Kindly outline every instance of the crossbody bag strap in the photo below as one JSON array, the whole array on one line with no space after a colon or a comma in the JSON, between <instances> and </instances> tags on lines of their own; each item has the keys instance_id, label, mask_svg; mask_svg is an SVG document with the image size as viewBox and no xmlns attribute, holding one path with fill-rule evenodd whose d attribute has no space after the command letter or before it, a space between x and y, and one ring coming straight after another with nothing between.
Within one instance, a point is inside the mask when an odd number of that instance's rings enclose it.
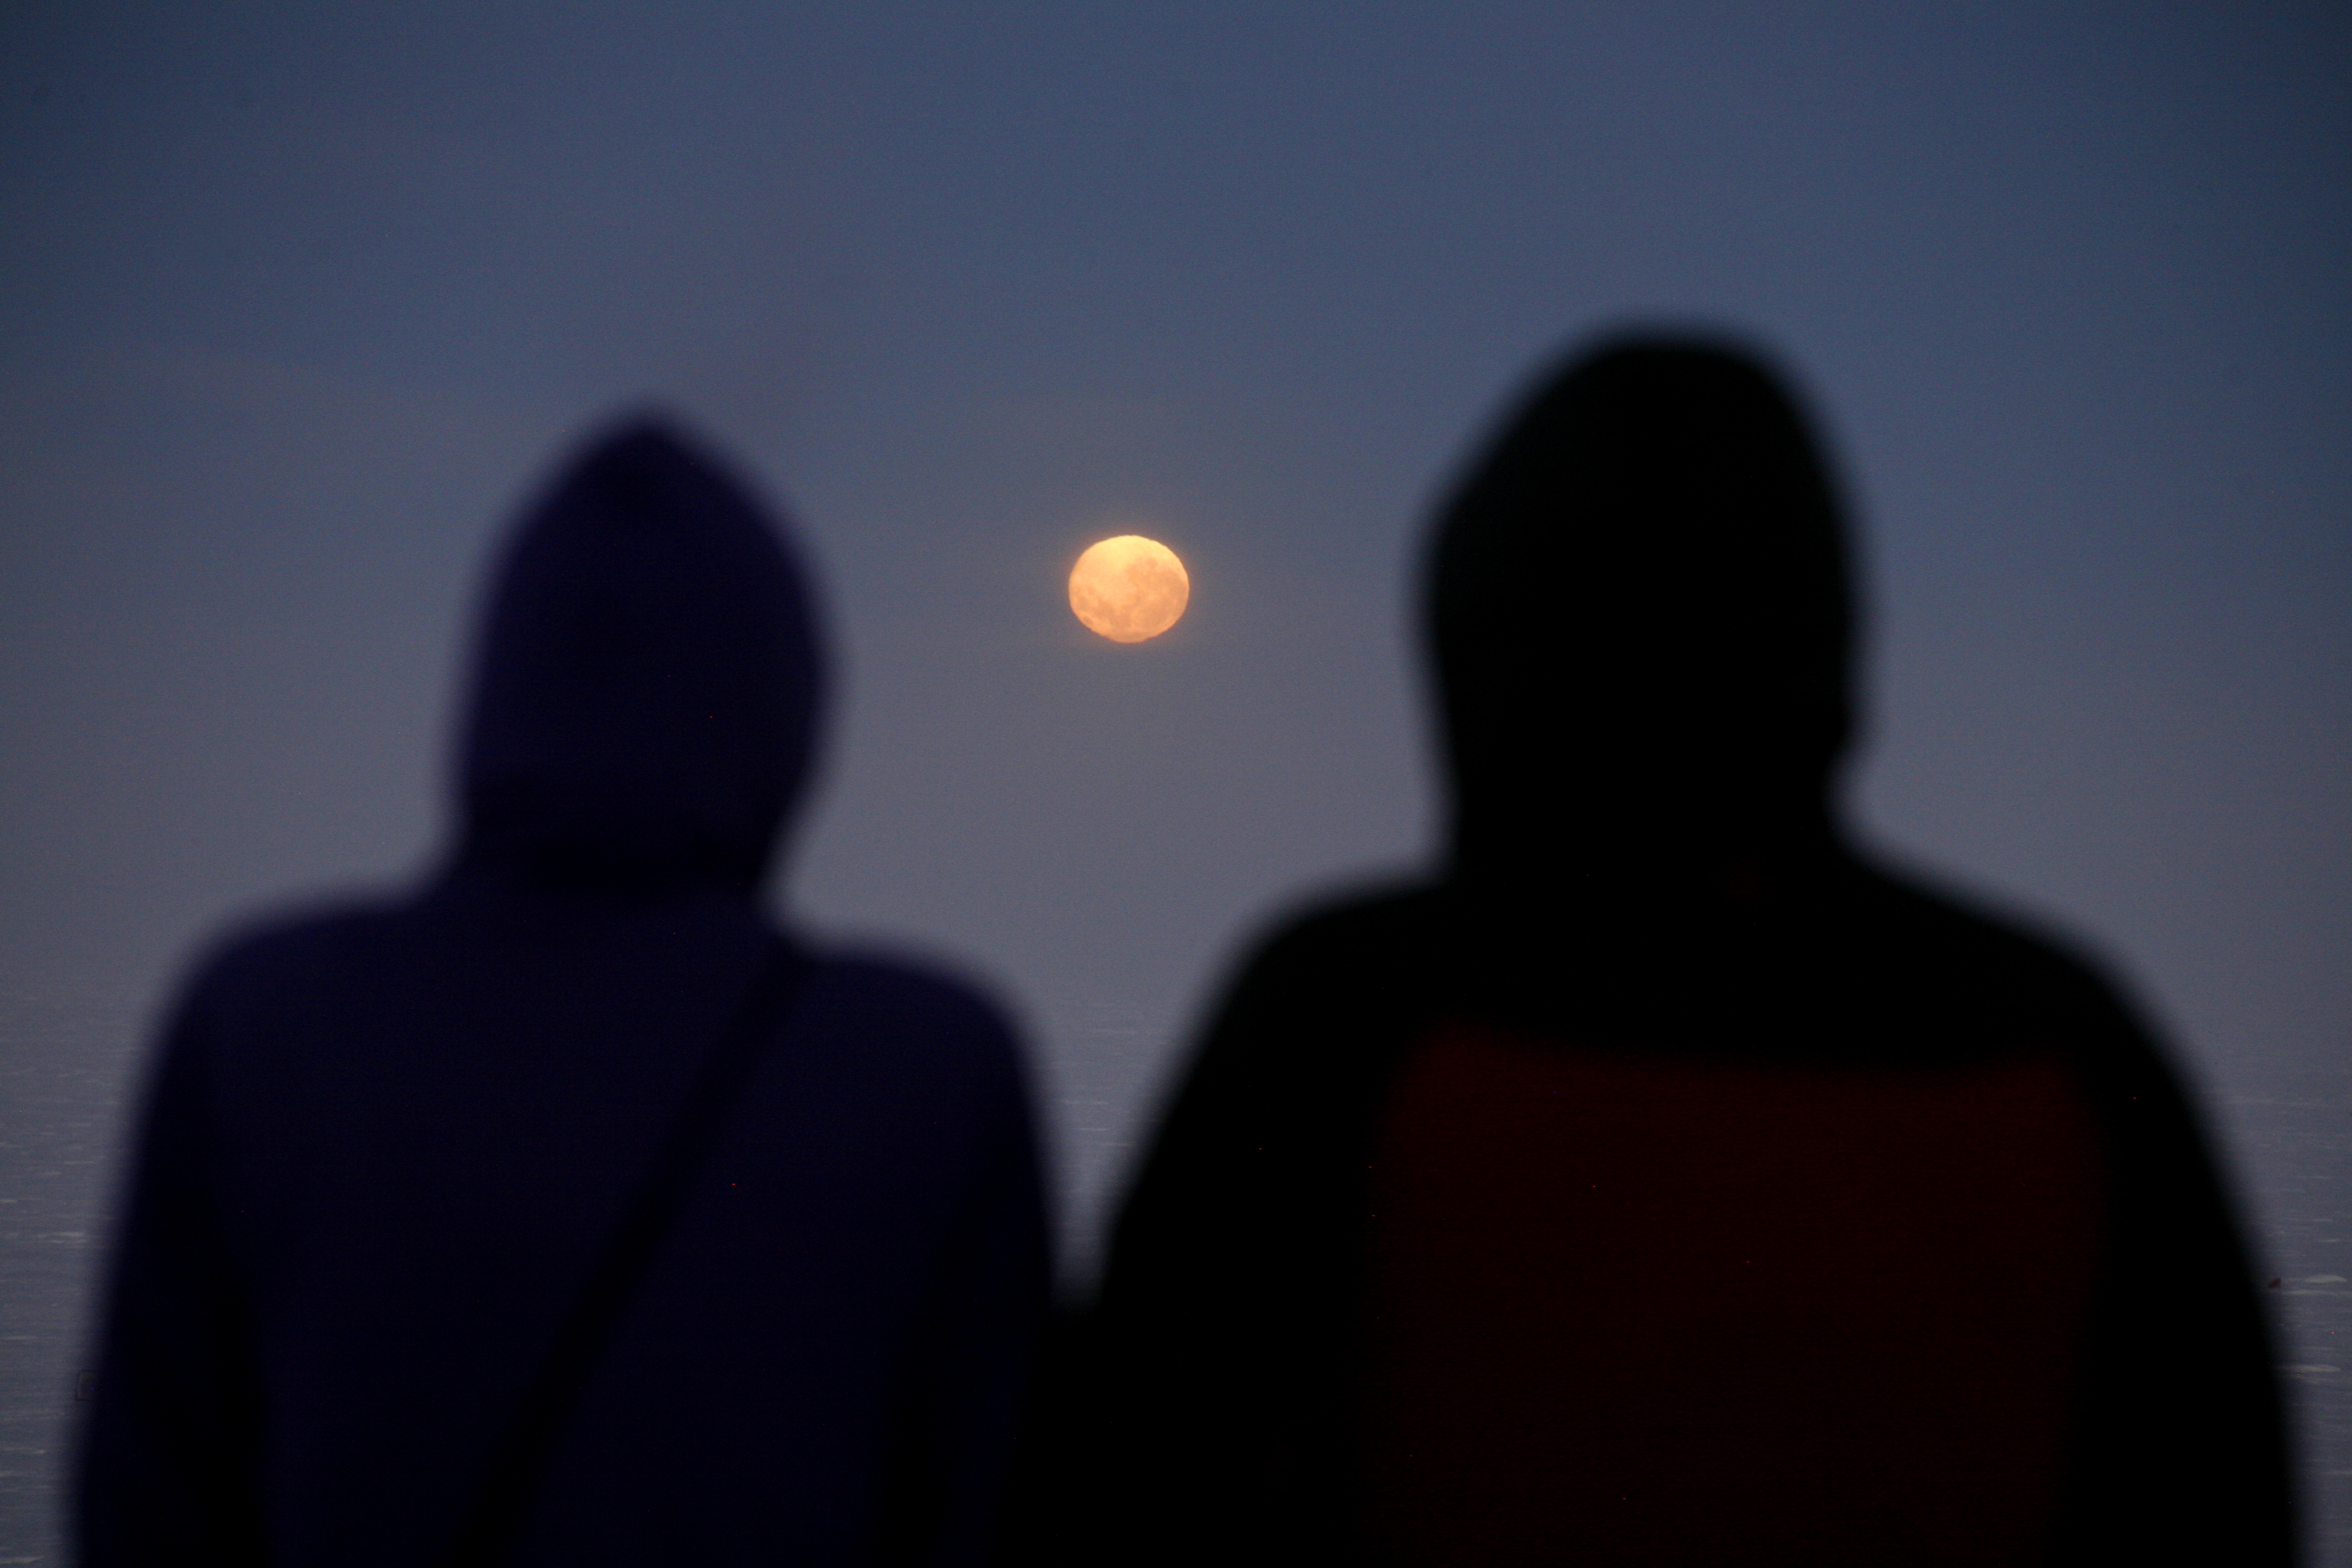
<instances>
[{"instance_id":1,"label":"crossbody bag strap","mask_svg":"<svg viewBox=\"0 0 2352 1568\"><path fill-rule=\"evenodd\" d=\"M726 1124L798 988L805 963L782 939L772 938L751 989L718 1049L707 1059L656 1152L646 1180L608 1244L558 1339L527 1393L446 1560L451 1568L491 1568L506 1560L518 1538L552 1450L621 1312L631 1300Z\"/></svg>"}]
</instances>

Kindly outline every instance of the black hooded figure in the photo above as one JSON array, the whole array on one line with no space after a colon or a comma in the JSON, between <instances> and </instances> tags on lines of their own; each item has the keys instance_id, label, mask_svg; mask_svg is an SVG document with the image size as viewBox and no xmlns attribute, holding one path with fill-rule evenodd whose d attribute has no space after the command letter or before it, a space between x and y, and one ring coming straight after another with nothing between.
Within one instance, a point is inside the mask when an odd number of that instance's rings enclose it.
<instances>
[{"instance_id":1,"label":"black hooded figure","mask_svg":"<svg viewBox=\"0 0 2352 1568\"><path fill-rule=\"evenodd\" d=\"M810 770L823 678L812 602L798 568L747 490L657 423L634 421L591 443L523 520L491 593L462 755L463 835L448 866L410 898L331 909L239 937L204 963L175 1008L156 1064L113 1258L96 1402L79 1458L78 1537L86 1564L982 1563L1049 1293L1045 1228L1024 1068L1004 1023L968 989L892 962L812 951L769 925L758 892ZM635 1237L635 1264L614 1272L616 1237ZM713 1101L713 1063L741 1063ZM583 1338L583 1301L604 1307Z\"/></svg>"},{"instance_id":2,"label":"black hooded figure","mask_svg":"<svg viewBox=\"0 0 2352 1568\"><path fill-rule=\"evenodd\" d=\"M2191 1110L2142 1027L2085 962L1868 864L1842 840L1828 803L1851 723L1852 594L1834 492L1798 412L1751 356L1708 342L1634 338L1603 344L1540 385L1445 507L1432 563L1426 620L1453 785L1452 867L1436 881L1311 912L1260 946L1222 1003L1122 1210L1097 1305L1073 1351L1065 1466L1120 1562L1750 1564L2288 1563L2293 1536L2279 1405L2254 1282Z\"/></svg>"}]
</instances>

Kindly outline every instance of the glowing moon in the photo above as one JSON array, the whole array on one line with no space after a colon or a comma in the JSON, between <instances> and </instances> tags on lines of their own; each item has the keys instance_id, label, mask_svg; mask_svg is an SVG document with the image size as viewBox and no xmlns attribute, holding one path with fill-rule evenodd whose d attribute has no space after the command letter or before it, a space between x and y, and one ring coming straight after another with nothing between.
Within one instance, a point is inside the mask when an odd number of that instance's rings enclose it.
<instances>
[{"instance_id":1,"label":"glowing moon","mask_svg":"<svg viewBox=\"0 0 2352 1568\"><path fill-rule=\"evenodd\" d=\"M1122 535L1102 540L1085 550L1071 571L1068 585L1069 601L1076 616L1092 631L1118 643L1139 643L1164 633L1181 617L1189 599L1189 577L1180 559L1162 543L1138 535Z\"/></svg>"}]
</instances>

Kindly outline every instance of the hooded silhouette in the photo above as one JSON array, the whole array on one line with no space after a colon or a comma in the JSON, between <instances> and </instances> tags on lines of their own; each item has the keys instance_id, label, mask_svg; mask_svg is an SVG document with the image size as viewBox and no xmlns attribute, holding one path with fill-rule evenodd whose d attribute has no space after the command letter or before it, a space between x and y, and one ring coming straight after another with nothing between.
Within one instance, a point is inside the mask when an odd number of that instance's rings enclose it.
<instances>
[{"instance_id":1,"label":"hooded silhouette","mask_svg":"<svg viewBox=\"0 0 2352 1568\"><path fill-rule=\"evenodd\" d=\"M594 440L523 520L491 594L458 773L464 820L452 862L412 898L330 910L235 939L202 966L172 1016L150 1089L107 1300L99 1393L79 1459L79 1540L85 1563L428 1563L457 1554L516 1425L709 1074L741 1034L747 1065L565 1394L499 1554L515 1563L981 1562L1049 1289L1036 1156L1017 1047L997 1015L963 987L880 959L813 952L770 928L756 894L810 769L823 681L816 630L802 576L747 492L656 423L635 422Z\"/></svg>"},{"instance_id":2,"label":"hooded silhouette","mask_svg":"<svg viewBox=\"0 0 2352 1568\"><path fill-rule=\"evenodd\" d=\"M1540 385L1444 508L1432 563L1426 616L1453 793L1452 865L1439 880L1311 911L1259 946L1219 1006L1119 1216L1097 1301L1073 1352L1066 1455L1124 1560L1450 1563L2286 1563L2292 1537L2278 1405L2254 1285L2189 1107L2141 1028L2083 961L1863 862L1833 828L1829 789L1850 730L1853 610L1835 496L1800 416L1753 359L1706 342L1608 342Z\"/></svg>"}]
</instances>

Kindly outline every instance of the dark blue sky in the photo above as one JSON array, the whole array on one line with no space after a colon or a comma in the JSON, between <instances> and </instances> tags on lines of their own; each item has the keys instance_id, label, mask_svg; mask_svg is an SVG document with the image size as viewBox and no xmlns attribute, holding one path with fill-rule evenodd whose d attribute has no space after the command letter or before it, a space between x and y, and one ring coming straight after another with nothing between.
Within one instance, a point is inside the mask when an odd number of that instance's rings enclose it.
<instances>
[{"instance_id":1,"label":"dark blue sky","mask_svg":"<svg viewBox=\"0 0 2352 1568\"><path fill-rule=\"evenodd\" d=\"M831 763L786 895L833 927L903 932L993 977L1066 1067L1096 1007L1180 1024L1247 927L1305 886L1422 857L1435 822L1408 605L1430 499L1514 384L1565 342L1629 319L1735 325L1778 352L1810 390L1854 500L1870 595L1869 737L1851 796L1869 837L2090 939L2120 964L2200 1073L2248 1084L2352 1046L2352 16L2341 6L1381 5L513 6L10 5L0 41L0 983L161 984L201 932L260 900L412 871L437 841L445 731L484 552L518 498L588 422L649 397L696 420L793 509L845 655ZM1133 529L1171 542L1192 572L1192 613L1167 639L1119 649L1076 627L1060 579L1089 538Z\"/></svg>"}]
</instances>

